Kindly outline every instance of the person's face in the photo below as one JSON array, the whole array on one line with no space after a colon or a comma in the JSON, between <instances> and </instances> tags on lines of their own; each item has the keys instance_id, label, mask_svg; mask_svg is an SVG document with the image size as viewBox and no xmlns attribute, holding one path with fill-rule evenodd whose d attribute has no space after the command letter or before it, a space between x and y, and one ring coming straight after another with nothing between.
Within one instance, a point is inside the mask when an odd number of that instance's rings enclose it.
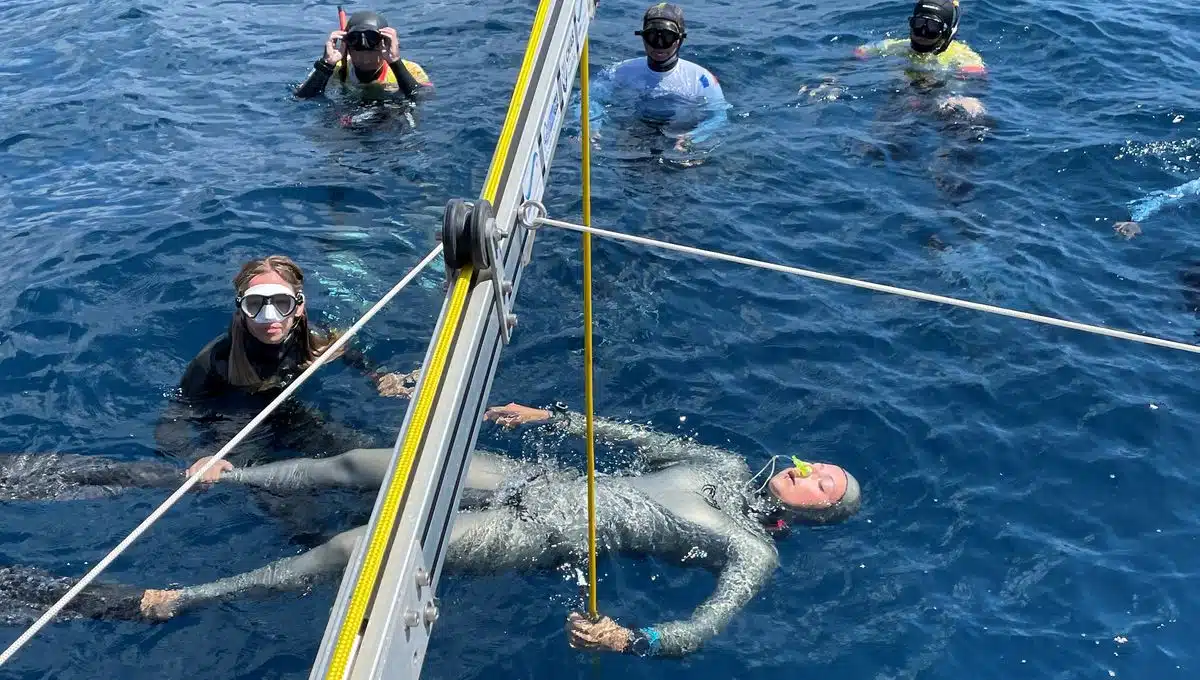
<instances>
[{"instance_id":1,"label":"person's face","mask_svg":"<svg viewBox=\"0 0 1200 680\"><path fill-rule=\"evenodd\" d=\"M279 274L273 271L257 275L250 280L243 297L240 307L247 329L257 340L269 344L280 344L288 337L296 322L305 312L303 304L296 303L296 289ZM249 294L255 287L264 285L281 286L290 292L290 297L282 291L267 295Z\"/></svg>"},{"instance_id":2,"label":"person's face","mask_svg":"<svg viewBox=\"0 0 1200 680\"><path fill-rule=\"evenodd\" d=\"M381 67L384 60L384 39L381 32L370 30L355 31L346 35L349 56L355 67L365 71L373 71Z\"/></svg>"},{"instance_id":3,"label":"person's face","mask_svg":"<svg viewBox=\"0 0 1200 680\"><path fill-rule=\"evenodd\" d=\"M666 26L652 26L643 30L642 36L645 52L649 59L655 62L664 62L670 59L679 48L680 40L680 33Z\"/></svg>"},{"instance_id":4,"label":"person's face","mask_svg":"<svg viewBox=\"0 0 1200 680\"><path fill-rule=\"evenodd\" d=\"M910 39L913 49L919 52L930 52L937 48L941 41L946 27L944 22L938 17L926 15L916 15L910 18Z\"/></svg>"},{"instance_id":5,"label":"person's face","mask_svg":"<svg viewBox=\"0 0 1200 680\"><path fill-rule=\"evenodd\" d=\"M823 463L813 463L809 473L795 467L787 468L774 475L769 482L769 488L774 496L787 505L797 509L818 509L831 507L843 497L846 491L848 480L845 470L835 465Z\"/></svg>"}]
</instances>

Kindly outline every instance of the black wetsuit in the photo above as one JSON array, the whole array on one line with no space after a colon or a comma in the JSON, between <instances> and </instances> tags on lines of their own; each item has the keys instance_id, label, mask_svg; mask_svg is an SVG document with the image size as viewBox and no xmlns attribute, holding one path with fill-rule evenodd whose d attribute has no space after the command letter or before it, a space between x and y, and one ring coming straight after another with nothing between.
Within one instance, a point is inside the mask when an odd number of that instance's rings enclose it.
<instances>
[{"instance_id":1,"label":"black wetsuit","mask_svg":"<svg viewBox=\"0 0 1200 680\"><path fill-rule=\"evenodd\" d=\"M295 91L295 97L303 99L314 97L323 93L330 79L337 73L337 77L344 82L347 76L343 71L328 65L322 57L316 61L313 69L307 78ZM394 62L389 62L388 66L396 77L400 92L409 99L415 99L423 89L422 85L418 82L405 66L402 59ZM357 74L361 82L372 82L378 77L378 73L373 77L369 74Z\"/></svg>"},{"instance_id":2,"label":"black wetsuit","mask_svg":"<svg viewBox=\"0 0 1200 680\"><path fill-rule=\"evenodd\" d=\"M213 452L230 439L302 372L308 360L302 343L293 336L278 345L262 343L248 333L244 334L246 356L257 375L271 378L268 386L252 393L230 383L228 379L231 334L227 332L205 346L189 364L180 382L180 397L169 404L158 424L155 434L160 454L188 463L205 454ZM352 448L375 445L373 440L326 418L318 411L292 398L283 404L228 457L231 463L242 466L279 459L279 452L290 451L313 458L334 455ZM347 348L340 359L376 380L380 374L361 352Z\"/></svg>"}]
</instances>

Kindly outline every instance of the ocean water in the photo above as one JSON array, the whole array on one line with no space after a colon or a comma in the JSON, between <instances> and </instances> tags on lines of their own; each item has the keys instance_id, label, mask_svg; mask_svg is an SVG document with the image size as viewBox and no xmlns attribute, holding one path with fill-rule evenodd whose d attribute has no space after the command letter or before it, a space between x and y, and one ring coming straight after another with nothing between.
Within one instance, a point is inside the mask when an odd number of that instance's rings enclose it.
<instances>
[{"instance_id":1,"label":"ocean water","mask_svg":"<svg viewBox=\"0 0 1200 680\"><path fill-rule=\"evenodd\" d=\"M649 422L739 450L755 468L775 453L839 462L863 482L864 511L844 526L797 532L779 546L783 562L769 587L699 653L682 661L587 655L568 649L561 626L578 597L563 573L447 580L425 678L778 678L1196 678L1193 626L1200 616L1196 448L1197 362L1189 355L614 243L595 245L598 413ZM426 66L439 95L419 108L415 130L399 122L343 128L337 101L294 102L288 89L303 78L337 17L332 3L54 1L3 5L0 70L0 451L69 451L134 459L156 457L153 428L187 361L228 322L231 277L243 260L279 251L307 268L310 305L320 320L345 327L430 249L445 200L479 195L536 5L531 0L379 5L399 31L405 56ZM724 0L689 4L685 55L716 72L733 107L723 143L701 165L685 168L603 138L594 158L594 222L602 227L1192 342L1200 329L1199 200L1170 205L1129 240L1113 232L1134 199L1200 177L1200 108L1196 104L1200 10L1181 0L1148 0L1134 7L1079 0L966 1L960 34L989 64L987 82L959 86L990 109L982 125L937 117L894 62L854 60L853 46L906 31L909 2L844 4ZM2 678L306 678L337 584L219 604L156 625L75 620L50 626L1 671ZM219 488L188 498L111 568L106 578L155 588L211 580L301 551L294 528L242 490ZM521 324L500 368L491 402L582 403L579 237L543 231L518 301ZM0 504L0 561L81 575L166 495L150 490L98 501ZM633 626L685 616L713 589L713 576L648 559L602 562L600 608ZM441 305L441 272L430 270L362 333L369 354L397 371L418 363ZM333 366L302 398L389 446L406 404L378 397L352 370ZM604 0L593 25L592 71L636 54L640 3ZM546 201L553 216L576 219L580 209L577 143L563 137ZM319 493L313 520L334 531L365 515L356 498ZM529 436L486 430L483 444L519 454L545 446ZM840 84L837 98L809 94L826 76ZM23 629L0 625L4 645Z\"/></svg>"}]
</instances>

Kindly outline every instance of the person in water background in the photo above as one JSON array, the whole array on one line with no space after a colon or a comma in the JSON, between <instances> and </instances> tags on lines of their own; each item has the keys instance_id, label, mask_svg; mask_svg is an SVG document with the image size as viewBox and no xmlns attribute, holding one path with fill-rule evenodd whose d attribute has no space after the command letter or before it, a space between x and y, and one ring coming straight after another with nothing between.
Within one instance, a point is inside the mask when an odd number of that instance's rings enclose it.
<instances>
[{"instance_id":1,"label":"person in water background","mask_svg":"<svg viewBox=\"0 0 1200 680\"><path fill-rule=\"evenodd\" d=\"M432 83L420 64L401 58L399 36L385 18L373 11L365 10L351 14L344 28L332 31L327 38L322 57L318 59L308 77L295 91L295 96L302 99L311 98L323 93L331 79L345 88L356 92L364 99L379 99L398 94L412 100L433 89Z\"/></svg>"},{"instance_id":2,"label":"person in water background","mask_svg":"<svg viewBox=\"0 0 1200 680\"><path fill-rule=\"evenodd\" d=\"M1200 179L1195 179L1170 189L1153 191L1145 196L1128 203L1130 211L1130 220L1114 223L1114 230L1129 240L1141 232L1141 223L1147 220L1165 208L1179 205L1187 199L1200 196Z\"/></svg>"},{"instance_id":3,"label":"person in water background","mask_svg":"<svg viewBox=\"0 0 1200 680\"><path fill-rule=\"evenodd\" d=\"M190 461L201 451L223 445L337 339L335 332L319 332L312 327L304 291L304 274L298 264L284 256L274 255L246 262L234 278L233 312L227 330L204 346L186 368L180 382L178 398L172 401L155 431L162 455ZM255 445L234 450L234 460L245 464L286 449L310 456L330 455L372 443L369 439L322 416L319 412L294 398L277 408L255 437ZM340 359L365 374L382 396L408 396L415 385L415 373L390 373L373 364L359 350L343 348Z\"/></svg>"},{"instance_id":4,"label":"person in water background","mask_svg":"<svg viewBox=\"0 0 1200 680\"><path fill-rule=\"evenodd\" d=\"M987 70L982 57L957 36L961 14L958 0L918 0L909 19L910 34L908 39L887 39L857 47L854 54L862 60L875 56L899 57L907 60L906 73L914 85L922 89L935 89L963 79L986 76ZM957 93L952 93L938 98L937 108L942 113L959 112L973 118L985 115L987 110L978 98Z\"/></svg>"},{"instance_id":5,"label":"person in water background","mask_svg":"<svg viewBox=\"0 0 1200 680\"><path fill-rule=\"evenodd\" d=\"M710 143L717 132L727 124L727 103L717 78L706 68L680 57L680 50L687 35L683 10L675 4L659 3L648 8L644 15L642 29L634 32L642 38L645 57L623 61L602 72L591 85L589 113L593 137L598 137L607 117L607 106L630 106L638 117L673 139L674 151L687 152L695 145Z\"/></svg>"},{"instance_id":6,"label":"person in water background","mask_svg":"<svg viewBox=\"0 0 1200 680\"><path fill-rule=\"evenodd\" d=\"M568 642L575 647L649 656L681 657L694 652L717 633L765 587L780 562L774 541L788 536L793 526L838 523L854 515L861 506L861 490L853 475L836 465L797 460L777 471L777 455L753 476L743 458L731 452L640 426L599 418L594 421L597 439L626 442L636 447L637 459L632 468L597 479L598 545L602 553L658 557L681 564L703 566L718 575L714 592L686 618L635 627L623 626L607 616L594 621L574 611L567 615ZM583 474L552 461L528 461L476 450L471 460L445 563L449 572L476 573L581 566L586 557L587 527ZM111 583L95 583L64 611L64 616L164 621L201 605L252 591L306 588L316 580L334 578L343 570L366 527L345 531L319 547L246 573L195 586L161 591ZM298 459L242 468L224 461L206 474L207 482L244 484L282 494L309 495L315 488L378 488L386 474L392 451L359 449L328 459ZM23 566L0 567L0 609L24 611L50 604L74 583L74 579ZM584 435L585 418L562 407L545 410L510 404L489 409L485 418L506 427L542 422L549 432Z\"/></svg>"},{"instance_id":7,"label":"person in water background","mask_svg":"<svg viewBox=\"0 0 1200 680\"><path fill-rule=\"evenodd\" d=\"M285 256L274 255L246 262L234 278L233 314L227 330L200 350L184 371L177 394L168 403L155 429L157 454L176 463L145 461L130 463L93 455L62 453L17 453L0 456L0 500L95 497L115 493L126 487L173 485L182 482L180 462L190 462L205 451L221 447L336 340L335 333L319 333L311 327L303 288L304 276L300 266ZM370 437L329 420L315 409L290 398L230 455L241 464L271 460L287 450L311 457L329 456L351 448L376 443ZM370 363L358 350L348 348L339 358L368 376L381 396L408 396L415 385L416 373L389 373Z\"/></svg>"}]
</instances>

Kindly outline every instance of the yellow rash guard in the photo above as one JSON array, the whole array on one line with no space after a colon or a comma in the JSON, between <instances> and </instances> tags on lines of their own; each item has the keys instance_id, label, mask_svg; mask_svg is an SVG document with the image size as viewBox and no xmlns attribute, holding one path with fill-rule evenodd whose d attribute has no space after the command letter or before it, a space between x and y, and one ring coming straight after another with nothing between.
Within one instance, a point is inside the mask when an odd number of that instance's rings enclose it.
<instances>
[{"instance_id":1,"label":"yellow rash guard","mask_svg":"<svg viewBox=\"0 0 1200 680\"><path fill-rule=\"evenodd\" d=\"M859 57L877 56L894 56L907 58L914 70L927 72L934 71L955 71L967 73L983 73L985 69L984 61L980 55L963 42L955 40L941 53L923 53L913 50L909 39L886 39L859 47L855 52Z\"/></svg>"},{"instance_id":2,"label":"yellow rash guard","mask_svg":"<svg viewBox=\"0 0 1200 680\"><path fill-rule=\"evenodd\" d=\"M360 82L354 68L348 68L344 61L339 61L334 72L338 80L348 87L358 88L373 87L381 87L386 91L392 92L399 90L399 85L390 65L385 63L378 79L372 82L366 83ZM429 87L433 85L428 76L421 66L417 63L401 59L402 63L415 80L424 87Z\"/></svg>"}]
</instances>

